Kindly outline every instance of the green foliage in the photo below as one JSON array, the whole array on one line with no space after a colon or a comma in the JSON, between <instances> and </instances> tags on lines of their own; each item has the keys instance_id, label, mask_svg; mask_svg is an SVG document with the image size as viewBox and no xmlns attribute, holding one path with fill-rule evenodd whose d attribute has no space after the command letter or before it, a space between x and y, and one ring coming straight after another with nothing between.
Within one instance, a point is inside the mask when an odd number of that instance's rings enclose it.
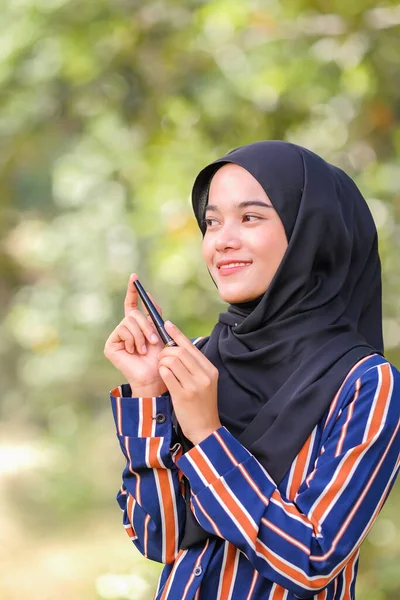
<instances>
[{"instance_id":1,"label":"green foliage","mask_svg":"<svg viewBox=\"0 0 400 600\"><path fill-rule=\"evenodd\" d=\"M1 277L0 374L2 385L0 405L0 498L6 542L0 546L0 596L12 600L25 591L15 584L18 569L25 569L29 598L41 598L151 598L156 567L140 559L124 537L114 496L120 484L121 463L108 405L108 390L121 382L102 354L105 340L122 316L122 303L129 274L134 270L171 319L191 337L209 333L223 307L200 256L201 237L191 211L190 192L194 178L203 165L236 146L260 139L286 139L309 147L352 174L368 201L378 226L384 279L385 338L388 358L400 366L400 278L398 269L400 200L399 43L400 12L397 2L297 0L249 0L229 1L138 0L3 0L0 28L0 261ZM394 507L400 493L397 486L364 547L358 586L363 600L396 600L400 591L398 531L400 522ZM139 590L134 569L148 583ZM90 566L81 573L82 555ZM19 561L9 558L12 549Z\"/></svg>"}]
</instances>

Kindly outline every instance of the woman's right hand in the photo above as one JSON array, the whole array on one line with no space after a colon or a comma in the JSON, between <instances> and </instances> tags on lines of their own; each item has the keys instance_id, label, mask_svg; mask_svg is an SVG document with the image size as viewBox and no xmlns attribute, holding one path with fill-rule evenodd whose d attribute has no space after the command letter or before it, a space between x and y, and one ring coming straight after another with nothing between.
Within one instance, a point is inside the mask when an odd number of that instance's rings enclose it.
<instances>
[{"instance_id":1,"label":"woman's right hand","mask_svg":"<svg viewBox=\"0 0 400 600\"><path fill-rule=\"evenodd\" d=\"M123 375L130 385L132 390L132 396L137 397L152 396L158 396L168 390L158 371L158 359L160 351L164 348L164 344L159 335L147 310L145 315L138 308L139 295L133 282L139 278L134 272L129 279L127 291L124 303L124 318L114 330L107 340L104 349L104 355ZM161 309L152 297L148 294L161 315Z\"/></svg>"}]
</instances>

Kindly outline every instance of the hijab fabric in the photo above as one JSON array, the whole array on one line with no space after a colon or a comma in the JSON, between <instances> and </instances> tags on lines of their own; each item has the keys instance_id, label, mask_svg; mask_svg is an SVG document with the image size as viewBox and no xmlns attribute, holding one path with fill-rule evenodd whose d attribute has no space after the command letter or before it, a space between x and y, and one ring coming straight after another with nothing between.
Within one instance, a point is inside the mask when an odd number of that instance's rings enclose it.
<instances>
[{"instance_id":1,"label":"hijab fabric","mask_svg":"<svg viewBox=\"0 0 400 600\"><path fill-rule=\"evenodd\" d=\"M196 178L192 193L193 209L201 231L205 235L204 214L211 178L222 165L232 163L243 167L261 184L282 221L288 241L288 248L274 277L264 294L248 302L229 305L227 311L221 313L211 335L201 340L201 350L219 370L218 391L218 406L221 423L256 457L278 485L314 428L324 415L350 369L363 357L377 352L383 354L381 295L381 271L377 245L377 232L367 204L352 179L339 169L305 148L281 141L260 141L234 150L204 168ZM185 534L181 547L186 548L211 536L200 527L187 502L187 516ZM184 451L192 447L178 428ZM190 489L187 481L186 492L189 500Z\"/></svg>"}]
</instances>

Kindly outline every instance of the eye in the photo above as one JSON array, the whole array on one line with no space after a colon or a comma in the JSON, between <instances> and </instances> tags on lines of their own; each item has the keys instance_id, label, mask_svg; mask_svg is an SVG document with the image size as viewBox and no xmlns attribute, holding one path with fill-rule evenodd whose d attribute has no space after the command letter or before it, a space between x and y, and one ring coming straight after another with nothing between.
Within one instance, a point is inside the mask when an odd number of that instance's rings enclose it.
<instances>
[{"instance_id":1,"label":"eye","mask_svg":"<svg viewBox=\"0 0 400 600\"><path fill-rule=\"evenodd\" d=\"M243 217L245 220L245 218L254 219L260 219L261 217L254 215L245 214Z\"/></svg>"},{"instance_id":2,"label":"eye","mask_svg":"<svg viewBox=\"0 0 400 600\"><path fill-rule=\"evenodd\" d=\"M208 218L206 218L202 220L202 225L207 227L212 226L212 221L216 221L216 219Z\"/></svg>"}]
</instances>

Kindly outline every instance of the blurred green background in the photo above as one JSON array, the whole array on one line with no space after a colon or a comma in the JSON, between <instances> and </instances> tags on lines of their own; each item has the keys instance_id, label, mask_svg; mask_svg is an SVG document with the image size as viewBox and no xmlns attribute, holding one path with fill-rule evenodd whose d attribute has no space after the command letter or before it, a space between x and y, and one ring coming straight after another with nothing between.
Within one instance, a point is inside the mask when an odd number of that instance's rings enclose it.
<instances>
[{"instance_id":1,"label":"blurred green background","mask_svg":"<svg viewBox=\"0 0 400 600\"><path fill-rule=\"evenodd\" d=\"M190 336L208 335L224 307L201 259L201 237L190 208L191 183L202 166L236 146L260 139L286 139L309 147L353 175L368 201L379 231L384 283L385 340L388 357L400 368L400 162L400 5L396 2L301 0L190 1L186 0L2 0L0 22L0 299L2 315L0 329L0 597L5 600L66 600L150 600L160 566L142 559L124 532L115 498L124 464L114 432L107 392L122 380L103 355L104 341L123 316L122 303L129 274L135 270L167 315ZM400 593L400 520L396 506L400 493L397 485L362 550L357 596L365 600L398 600Z\"/></svg>"}]
</instances>

